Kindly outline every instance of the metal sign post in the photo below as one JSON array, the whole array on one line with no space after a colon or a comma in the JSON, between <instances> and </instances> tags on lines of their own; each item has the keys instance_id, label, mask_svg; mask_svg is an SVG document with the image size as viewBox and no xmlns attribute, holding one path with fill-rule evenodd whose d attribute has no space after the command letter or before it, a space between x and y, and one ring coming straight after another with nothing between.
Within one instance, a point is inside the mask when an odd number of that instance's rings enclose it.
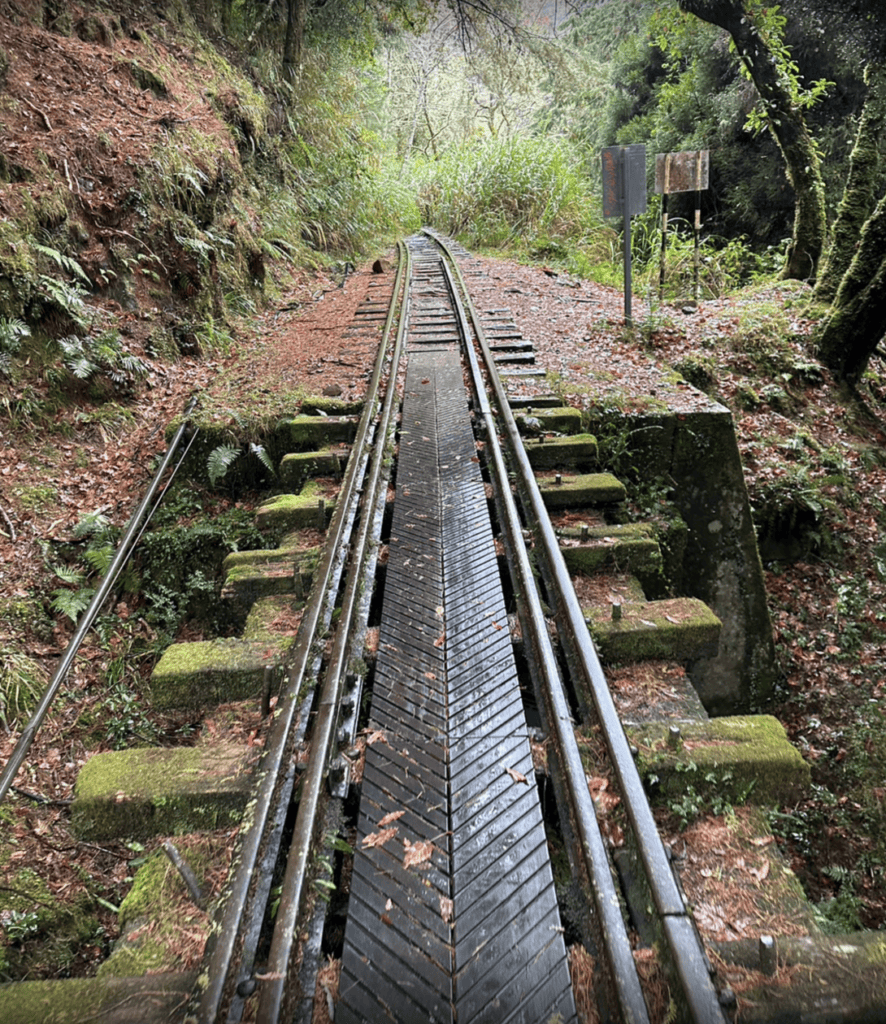
<instances>
[{"instance_id":1,"label":"metal sign post","mask_svg":"<svg viewBox=\"0 0 886 1024\"><path fill-rule=\"evenodd\" d=\"M630 217L646 211L646 153L644 144L626 146L610 147L602 149L603 194L603 217L623 216L624 238L624 299L625 321L629 326L632 322L631 228Z\"/></svg>"},{"instance_id":2,"label":"metal sign post","mask_svg":"<svg viewBox=\"0 0 886 1024\"><path fill-rule=\"evenodd\" d=\"M656 158L655 191L662 195L662 239L659 290L663 299L667 227L667 198L670 193L694 191L696 197L694 226L694 300L698 301L699 287L701 213L701 191L709 188L709 150L658 154Z\"/></svg>"}]
</instances>

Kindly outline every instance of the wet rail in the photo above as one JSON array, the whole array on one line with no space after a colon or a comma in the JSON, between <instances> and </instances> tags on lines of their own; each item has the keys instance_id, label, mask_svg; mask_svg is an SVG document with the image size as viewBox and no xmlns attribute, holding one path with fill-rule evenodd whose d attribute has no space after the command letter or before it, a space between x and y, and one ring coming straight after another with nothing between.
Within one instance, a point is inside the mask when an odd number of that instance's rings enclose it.
<instances>
[{"instance_id":1,"label":"wet rail","mask_svg":"<svg viewBox=\"0 0 886 1024\"><path fill-rule=\"evenodd\" d=\"M725 1020L706 958L656 826L495 365L493 349L469 295L459 256L430 233L404 244L366 403L318 571L306 606L220 913L191 1009L198 1022L309 1020L328 909L310 884L322 868L321 844L354 818L336 1021L569 1021L578 1019L528 724L507 614L512 595L550 761L557 811L576 885L585 896L587 933L597 967L593 997L602 1019L642 1022L651 1020L609 849L600 831L575 735L576 718L569 696L577 679L593 697L593 712L607 748L673 982L679 1018L699 1023ZM378 651L373 671L361 659L372 604L380 609ZM352 784L350 751L360 725L368 737L359 785ZM310 750L305 770L296 771L296 751ZM382 575L376 562L382 544L388 557Z\"/></svg>"}]
</instances>

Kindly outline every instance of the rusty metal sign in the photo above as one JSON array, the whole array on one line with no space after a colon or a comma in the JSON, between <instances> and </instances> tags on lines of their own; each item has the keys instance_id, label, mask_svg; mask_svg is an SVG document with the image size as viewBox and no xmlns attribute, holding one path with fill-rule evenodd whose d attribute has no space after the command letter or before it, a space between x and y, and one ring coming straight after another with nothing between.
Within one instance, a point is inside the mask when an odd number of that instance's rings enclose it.
<instances>
[{"instance_id":1,"label":"rusty metal sign","mask_svg":"<svg viewBox=\"0 0 886 1024\"><path fill-rule=\"evenodd\" d=\"M654 189L656 193L670 194L680 192L708 190L709 185L709 150L656 154L655 182Z\"/></svg>"},{"instance_id":2,"label":"rusty metal sign","mask_svg":"<svg viewBox=\"0 0 886 1024\"><path fill-rule=\"evenodd\" d=\"M646 212L646 149L643 144L611 147L602 149L603 194L603 213L605 217L632 216Z\"/></svg>"}]
</instances>

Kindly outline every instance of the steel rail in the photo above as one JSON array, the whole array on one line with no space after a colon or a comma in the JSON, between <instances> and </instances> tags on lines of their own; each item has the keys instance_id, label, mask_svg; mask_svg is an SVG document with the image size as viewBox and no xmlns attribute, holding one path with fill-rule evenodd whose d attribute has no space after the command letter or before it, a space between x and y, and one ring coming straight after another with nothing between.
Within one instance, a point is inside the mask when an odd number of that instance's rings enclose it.
<instances>
[{"instance_id":1,"label":"steel rail","mask_svg":"<svg viewBox=\"0 0 886 1024\"><path fill-rule=\"evenodd\" d=\"M560 624L560 641L571 655L569 662L581 672L593 700L652 895L694 1024L724 1024L725 1019L700 940L678 886L661 839L638 770L573 587L557 539L495 365L483 328L453 254L438 235L428 232L450 256L487 370L521 491L544 557L549 578L545 581L554 596Z\"/></svg>"},{"instance_id":2,"label":"steel rail","mask_svg":"<svg viewBox=\"0 0 886 1024\"><path fill-rule=\"evenodd\" d=\"M409 305L408 293L403 302L385 398L366 484L364 511L352 547L352 560L342 601L340 621L327 662L312 738L312 755L303 780L294 832L288 856L268 959L259 993L256 1024L275 1024L280 1020L288 990L293 954L297 944L297 924L303 898L324 780L335 741L335 730L345 683L347 657L364 579L362 569L377 518L374 514L382 488L388 485L383 472L389 434L394 417L397 372L404 348ZM407 247L405 265L407 282L413 261Z\"/></svg>"},{"instance_id":3,"label":"steel rail","mask_svg":"<svg viewBox=\"0 0 886 1024\"><path fill-rule=\"evenodd\" d=\"M511 490L507 467L497 434L497 426L470 337L468 322L452 273L444 261L444 269L465 339L465 350L475 393L486 428L486 461L494 478L500 513L516 577L515 588L520 600L524 632L531 640L545 700L548 724L555 737L555 750L570 806L570 818L578 838L583 867L591 888L609 965L609 977L625 1024L647 1024L650 1020L610 864L575 737L573 722L525 543L517 504Z\"/></svg>"},{"instance_id":4,"label":"steel rail","mask_svg":"<svg viewBox=\"0 0 886 1024\"><path fill-rule=\"evenodd\" d=\"M0 804L4 800L78 652L81 645L139 539L147 521L158 505L150 506L190 424L190 417L198 399L192 398L185 408L183 421L176 431L158 468L142 500L131 518L111 563L81 619L38 705L21 734L0 777Z\"/></svg>"},{"instance_id":5,"label":"steel rail","mask_svg":"<svg viewBox=\"0 0 886 1024\"><path fill-rule=\"evenodd\" d=\"M289 764L295 728L303 710L301 696L308 667L312 660L325 609L331 615L329 592L341 563L346 534L350 528L368 462L368 450L379 402L378 396L397 305L406 268L405 246L400 242L398 264L389 311L384 326L373 373L367 387L367 397L329 530L325 549L315 574L314 584L302 616L286 680L278 700L265 754L259 768L256 795L249 808L252 820L241 836L224 908L207 949L201 990L195 993L194 1019L200 1024L218 1024L226 1001L234 1002L232 1020L238 1019L243 1000L253 988L254 954L270 888L271 870L257 871L265 845L275 847L272 836L278 841L293 789L293 770ZM277 854L275 848L264 859L272 870ZM248 947L238 961L236 955L238 944ZM396 365L392 360L391 385L396 378Z\"/></svg>"}]
</instances>

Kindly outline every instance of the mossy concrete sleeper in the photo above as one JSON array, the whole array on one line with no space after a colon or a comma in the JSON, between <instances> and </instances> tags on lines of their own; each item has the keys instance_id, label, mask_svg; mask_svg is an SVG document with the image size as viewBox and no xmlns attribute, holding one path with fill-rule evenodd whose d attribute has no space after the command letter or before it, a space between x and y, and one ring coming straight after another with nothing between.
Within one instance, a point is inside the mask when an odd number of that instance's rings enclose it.
<instances>
[{"instance_id":1,"label":"mossy concrete sleeper","mask_svg":"<svg viewBox=\"0 0 886 1024\"><path fill-rule=\"evenodd\" d=\"M647 659L657 659L687 662L716 652L721 628L720 620L703 602L693 598L678 598L644 603L626 602L620 606L620 617L612 619L612 607L586 609L586 616L601 659L606 662L627 662Z\"/></svg>"},{"instance_id":2,"label":"mossy concrete sleeper","mask_svg":"<svg viewBox=\"0 0 886 1024\"><path fill-rule=\"evenodd\" d=\"M618 479L609 473L590 474L562 477L559 484L549 478L540 478L538 482L545 505L550 510L576 508L625 502L626 489Z\"/></svg>"},{"instance_id":3,"label":"mossy concrete sleeper","mask_svg":"<svg viewBox=\"0 0 886 1024\"><path fill-rule=\"evenodd\" d=\"M272 643L258 643L234 639L216 639L216 640L174 644L167 649L154 669L150 681L151 702L158 708L198 707L260 696L266 664L275 664L281 656L282 650Z\"/></svg>"},{"instance_id":4,"label":"mossy concrete sleeper","mask_svg":"<svg viewBox=\"0 0 886 1024\"><path fill-rule=\"evenodd\" d=\"M157 835L168 835L217 828L238 822L250 795L252 782L247 770L247 756L241 746L220 745L211 747L140 748L102 753L91 758L78 774L71 814L72 831L83 840L101 841L126 838L143 840Z\"/></svg>"},{"instance_id":5,"label":"mossy concrete sleeper","mask_svg":"<svg viewBox=\"0 0 886 1024\"><path fill-rule=\"evenodd\" d=\"M811 783L810 767L789 740L781 723L771 715L732 716L681 724L680 740L675 749L668 745L669 723L657 723L626 728L626 733L639 750L638 767L646 780L656 779L655 795L663 799L679 797L691 786L702 796L715 797L737 803L749 802L770 805L796 802L807 792Z\"/></svg>"}]
</instances>

